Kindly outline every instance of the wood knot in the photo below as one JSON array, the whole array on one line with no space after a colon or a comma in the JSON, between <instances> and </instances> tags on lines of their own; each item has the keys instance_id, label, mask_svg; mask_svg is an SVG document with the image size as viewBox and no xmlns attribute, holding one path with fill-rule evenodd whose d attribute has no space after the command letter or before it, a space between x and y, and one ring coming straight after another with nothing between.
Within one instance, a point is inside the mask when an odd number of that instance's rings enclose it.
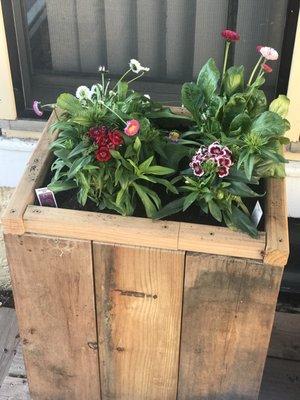
<instances>
[{"instance_id":1,"label":"wood knot","mask_svg":"<svg viewBox=\"0 0 300 400\"><path fill-rule=\"evenodd\" d=\"M41 213L41 210L39 209L33 209L32 212L35 213Z\"/></svg>"},{"instance_id":2,"label":"wood knot","mask_svg":"<svg viewBox=\"0 0 300 400\"><path fill-rule=\"evenodd\" d=\"M16 212L16 209L11 209L10 212L12 214Z\"/></svg>"},{"instance_id":3,"label":"wood knot","mask_svg":"<svg viewBox=\"0 0 300 400\"><path fill-rule=\"evenodd\" d=\"M125 350L125 348L123 347L118 347L115 349L119 352L124 352Z\"/></svg>"},{"instance_id":4,"label":"wood knot","mask_svg":"<svg viewBox=\"0 0 300 400\"><path fill-rule=\"evenodd\" d=\"M89 342L87 343L88 345L91 349L96 350L98 349L98 343L96 342Z\"/></svg>"}]
</instances>

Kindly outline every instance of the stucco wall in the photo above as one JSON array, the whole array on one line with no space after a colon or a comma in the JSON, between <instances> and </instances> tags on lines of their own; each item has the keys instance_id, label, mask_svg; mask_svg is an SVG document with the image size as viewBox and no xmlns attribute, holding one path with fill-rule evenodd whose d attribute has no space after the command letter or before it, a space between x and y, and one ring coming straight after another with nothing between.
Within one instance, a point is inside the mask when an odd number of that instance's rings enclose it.
<instances>
[{"instance_id":1,"label":"stucco wall","mask_svg":"<svg viewBox=\"0 0 300 400\"><path fill-rule=\"evenodd\" d=\"M2 226L0 223L0 290L2 289L6 289L10 287L10 279L7 262L5 254L4 242L3 239L2 230ZM13 191L13 188L4 187L0 187L0 218L1 218L2 213L6 206L11 195Z\"/></svg>"}]
</instances>

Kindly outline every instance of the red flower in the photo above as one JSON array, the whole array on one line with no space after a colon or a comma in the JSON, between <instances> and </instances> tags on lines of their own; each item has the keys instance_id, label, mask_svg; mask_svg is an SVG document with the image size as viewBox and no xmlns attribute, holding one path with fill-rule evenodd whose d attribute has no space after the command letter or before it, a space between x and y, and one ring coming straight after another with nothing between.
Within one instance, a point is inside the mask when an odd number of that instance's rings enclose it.
<instances>
[{"instance_id":1,"label":"red flower","mask_svg":"<svg viewBox=\"0 0 300 400\"><path fill-rule=\"evenodd\" d=\"M217 162L217 163L220 167L222 166L229 167L233 164L232 163L231 159L226 157L220 156L216 158Z\"/></svg>"},{"instance_id":2,"label":"red flower","mask_svg":"<svg viewBox=\"0 0 300 400\"><path fill-rule=\"evenodd\" d=\"M221 166L220 168L219 166L218 173L219 177L223 178L224 177L228 176L229 172L229 168L225 166Z\"/></svg>"},{"instance_id":3,"label":"red flower","mask_svg":"<svg viewBox=\"0 0 300 400\"><path fill-rule=\"evenodd\" d=\"M133 119L128 121L127 120L126 126L124 130L125 134L128 136L132 136L136 135L139 131L140 127L140 124L138 120Z\"/></svg>"},{"instance_id":4,"label":"red flower","mask_svg":"<svg viewBox=\"0 0 300 400\"><path fill-rule=\"evenodd\" d=\"M99 145L102 145L107 143L107 135L108 131L107 127L103 126L99 126L101 127L93 127L89 129L88 133L91 139Z\"/></svg>"},{"instance_id":5,"label":"red flower","mask_svg":"<svg viewBox=\"0 0 300 400\"><path fill-rule=\"evenodd\" d=\"M264 63L261 65L262 70L266 73L272 73L273 70L268 64Z\"/></svg>"},{"instance_id":6,"label":"red flower","mask_svg":"<svg viewBox=\"0 0 300 400\"><path fill-rule=\"evenodd\" d=\"M223 38L225 38L227 41L232 42L238 41L240 39L240 35L236 32L231 30L225 29L227 30L223 30L221 34Z\"/></svg>"},{"instance_id":7,"label":"red flower","mask_svg":"<svg viewBox=\"0 0 300 400\"><path fill-rule=\"evenodd\" d=\"M97 151L95 156L98 161L102 162L106 162L110 160L111 156L109 149L107 146L100 146Z\"/></svg>"},{"instance_id":8,"label":"red flower","mask_svg":"<svg viewBox=\"0 0 300 400\"><path fill-rule=\"evenodd\" d=\"M113 146L118 146L122 144L123 143L123 139L120 131L116 130L115 130L108 132L108 138L110 142Z\"/></svg>"},{"instance_id":9,"label":"red flower","mask_svg":"<svg viewBox=\"0 0 300 400\"><path fill-rule=\"evenodd\" d=\"M222 146L217 142L213 142L208 148L208 155L211 156L216 157L224 154L223 151L223 146Z\"/></svg>"},{"instance_id":10,"label":"red flower","mask_svg":"<svg viewBox=\"0 0 300 400\"><path fill-rule=\"evenodd\" d=\"M259 54L261 49L261 48L265 46L258 45L256 46L256 50Z\"/></svg>"}]
</instances>

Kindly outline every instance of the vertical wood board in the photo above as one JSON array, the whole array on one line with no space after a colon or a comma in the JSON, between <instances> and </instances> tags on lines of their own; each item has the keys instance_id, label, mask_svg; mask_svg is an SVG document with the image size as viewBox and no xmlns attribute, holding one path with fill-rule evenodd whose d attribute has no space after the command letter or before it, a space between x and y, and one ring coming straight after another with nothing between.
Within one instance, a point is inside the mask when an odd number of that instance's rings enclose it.
<instances>
[{"instance_id":1,"label":"vertical wood board","mask_svg":"<svg viewBox=\"0 0 300 400\"><path fill-rule=\"evenodd\" d=\"M187 253L186 262L181 345L178 400L252 400L257 399L274 317L276 302L283 268L270 266L248 260L242 260L237 258L191 253Z\"/></svg>"},{"instance_id":2,"label":"vertical wood board","mask_svg":"<svg viewBox=\"0 0 300 400\"><path fill-rule=\"evenodd\" d=\"M5 235L7 254L11 272L14 295L24 355L32 400L100 400L100 390L98 356L93 344L97 341L93 287L92 258L91 243L87 241L71 240L30 235L17 236L13 235Z\"/></svg>"},{"instance_id":3,"label":"vertical wood board","mask_svg":"<svg viewBox=\"0 0 300 400\"><path fill-rule=\"evenodd\" d=\"M95 243L93 245L99 342L102 400L176 400L178 372L180 329L183 284L184 262L184 252L162 250L150 248L118 246Z\"/></svg>"}]
</instances>

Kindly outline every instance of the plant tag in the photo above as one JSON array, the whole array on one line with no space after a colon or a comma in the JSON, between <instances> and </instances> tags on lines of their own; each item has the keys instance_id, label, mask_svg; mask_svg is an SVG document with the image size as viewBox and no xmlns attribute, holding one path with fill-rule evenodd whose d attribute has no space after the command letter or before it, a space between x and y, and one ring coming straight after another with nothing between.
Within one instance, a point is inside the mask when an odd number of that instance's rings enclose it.
<instances>
[{"instance_id":1,"label":"plant tag","mask_svg":"<svg viewBox=\"0 0 300 400\"><path fill-rule=\"evenodd\" d=\"M260 201L257 201L252 213L251 218L252 221L256 227L257 227L262 217L263 213L263 211L259 202Z\"/></svg>"},{"instance_id":2,"label":"plant tag","mask_svg":"<svg viewBox=\"0 0 300 400\"><path fill-rule=\"evenodd\" d=\"M35 190L40 206L55 207L57 207L57 204L54 193L46 187L42 188L35 189Z\"/></svg>"}]
</instances>

